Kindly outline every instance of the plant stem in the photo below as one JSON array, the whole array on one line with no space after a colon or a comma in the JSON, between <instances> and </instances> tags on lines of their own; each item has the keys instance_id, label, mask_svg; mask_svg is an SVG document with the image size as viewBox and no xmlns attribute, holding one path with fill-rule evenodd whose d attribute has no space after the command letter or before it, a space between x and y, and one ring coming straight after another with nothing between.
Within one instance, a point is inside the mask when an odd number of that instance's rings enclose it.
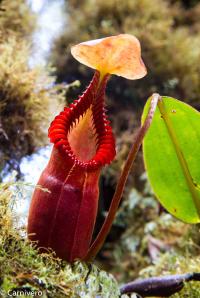
<instances>
[{"instance_id":1,"label":"plant stem","mask_svg":"<svg viewBox=\"0 0 200 298\"><path fill-rule=\"evenodd\" d=\"M193 281L200 281L200 273L187 273L185 274L177 275L173 275L157 277L153 277L134 281L126 284L121 287L120 290L121 294L126 294L135 292L143 297L153 297L151 296L158 297L166 297L170 296L175 293L179 292L184 286L184 282Z\"/></svg>"},{"instance_id":2,"label":"plant stem","mask_svg":"<svg viewBox=\"0 0 200 298\"><path fill-rule=\"evenodd\" d=\"M139 130L137 134L134 142L131 148L126 161L120 177L109 209L108 214L100 231L95 240L91 246L85 259L87 261L92 261L95 257L103 245L107 236L110 231L113 222L121 200L123 191L129 174L140 147L142 143L144 137L152 121L157 105L159 98L160 100L160 95L156 93L152 95L151 100L150 107L146 118L143 124Z\"/></svg>"}]
</instances>

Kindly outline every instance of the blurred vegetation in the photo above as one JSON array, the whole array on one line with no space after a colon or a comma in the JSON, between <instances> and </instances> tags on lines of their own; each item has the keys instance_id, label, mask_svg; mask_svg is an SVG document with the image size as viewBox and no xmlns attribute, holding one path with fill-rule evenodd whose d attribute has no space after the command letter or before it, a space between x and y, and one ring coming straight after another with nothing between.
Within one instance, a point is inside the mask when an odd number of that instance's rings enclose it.
<instances>
[{"instance_id":1,"label":"blurred vegetation","mask_svg":"<svg viewBox=\"0 0 200 298\"><path fill-rule=\"evenodd\" d=\"M200 240L199 242L200 225L194 226L187 226L183 233L182 229L182 237L178 237L176 240L176 246L165 252L160 254L160 256L154 261L153 265L147 267L140 272L140 278L148 277L173 274L180 274L188 272L199 272L200 264ZM181 292L170 296L172 298L185 298L189 297L194 298L200 297L200 282L192 282L190 283L185 283L185 285ZM167 227L173 231L172 229L175 228L174 233L177 229L176 224L172 218L172 220L168 219L165 223L166 218L163 218L162 226L165 227L165 232ZM160 222L161 224L162 219L161 217ZM173 222L175 224L169 224ZM161 232L158 229L157 232ZM181 228L184 229L184 227ZM176 233L173 234L176 235Z\"/></svg>"},{"instance_id":2,"label":"blurred vegetation","mask_svg":"<svg viewBox=\"0 0 200 298\"><path fill-rule=\"evenodd\" d=\"M35 149L47 143L47 130L52 118L52 112L59 103L63 102L63 97L62 92L59 92L59 88L54 86L55 78L50 76L50 72L39 67L30 68L29 64L29 60L31 52L30 42L30 38L36 25L36 16L32 14L27 5L25 0L15 1L3 0L0 4L0 69L1 67L0 77L0 171L6 166L7 171L14 169L20 174L19 164L22 157L28 154L33 153Z\"/></svg>"},{"instance_id":3,"label":"blurred vegetation","mask_svg":"<svg viewBox=\"0 0 200 298\"><path fill-rule=\"evenodd\" d=\"M146 183L143 192L139 192L135 189L131 190L129 195L123 202L120 208L111 233L112 236L106 244L101 254L101 264L104 263L104 268L113 274L120 283L126 282L138 278L142 278L175 274L181 274L191 272L199 272L200 260L200 226L186 224L165 213L154 197L148 183ZM179 293L170 297L176 298L191 297L196 298L200 296L200 282L191 282L185 286L183 290ZM146 182L145 174L140 178Z\"/></svg>"},{"instance_id":4,"label":"blurred vegetation","mask_svg":"<svg viewBox=\"0 0 200 298\"><path fill-rule=\"evenodd\" d=\"M0 273L0 297L4 298L8 297L8 291L24 290L28 291L35 290L40 290L44 294L37 297L50 298L62 298L66 297L83 298L81 297L90 298L99 296L106 297L115 298L119 297L119 291L117 283L112 275L101 270L94 265L87 265L78 261L71 265L56 258L53 252L47 253L39 254L36 248L25 239L23 237L25 231L21 225L19 219L15 213L16 205L19 200L25 200L28 186L20 182L14 183L8 183L0 184ZM17 295L13 294L13 297Z\"/></svg>"},{"instance_id":5,"label":"blurred vegetation","mask_svg":"<svg viewBox=\"0 0 200 298\"><path fill-rule=\"evenodd\" d=\"M53 56L54 64L56 65L58 78L59 81L71 80L80 78L84 85L91 75L90 71L86 67L81 65L70 56L70 46L82 41L104 37L121 33L128 33L136 35L140 40L142 47L142 55L148 70L148 74L144 79L133 82L115 77L112 78L109 87L109 97L112 97L113 103L120 101L121 105L128 105L138 107L155 91L159 93L192 102L199 107L199 95L200 87L199 69L200 57L200 4L198 1L189 9L184 6L181 1L153 0L154 1L142 0L128 0L124 1L114 0L105 1L93 0L84 0L82 1L70 0L66 2L66 16L68 20L68 26L64 28L63 34L57 39Z\"/></svg>"},{"instance_id":6,"label":"blurred vegetation","mask_svg":"<svg viewBox=\"0 0 200 298\"><path fill-rule=\"evenodd\" d=\"M1 35L5 35L14 33L14 35L20 37L29 38L31 33L33 32L36 26L36 15L33 14L28 6L26 1L24 0L11 1L9 0L1 0L0 3L0 29Z\"/></svg>"}]
</instances>

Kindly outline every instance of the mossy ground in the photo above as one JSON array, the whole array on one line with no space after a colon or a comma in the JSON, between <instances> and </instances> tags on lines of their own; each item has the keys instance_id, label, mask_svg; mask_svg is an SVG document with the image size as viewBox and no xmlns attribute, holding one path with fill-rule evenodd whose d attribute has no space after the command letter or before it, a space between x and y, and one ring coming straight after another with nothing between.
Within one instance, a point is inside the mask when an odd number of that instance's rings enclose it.
<instances>
[{"instance_id":1,"label":"mossy ground","mask_svg":"<svg viewBox=\"0 0 200 298\"><path fill-rule=\"evenodd\" d=\"M0 184L0 293L0 297L4 298L8 297L8 293L25 290L28 291L39 291L43 293L40 297L59 298L65 297L76 298L81 297L90 298L99 296L114 298L119 297L119 291L117 283L112 275L101 270L94 265L88 265L78 261L71 265L55 257L52 251L45 254L39 254L36 248L26 238L26 233L19 223L19 219L15 213L15 208L16 200L22 199L22 190L25 186L19 183Z\"/></svg>"}]
</instances>

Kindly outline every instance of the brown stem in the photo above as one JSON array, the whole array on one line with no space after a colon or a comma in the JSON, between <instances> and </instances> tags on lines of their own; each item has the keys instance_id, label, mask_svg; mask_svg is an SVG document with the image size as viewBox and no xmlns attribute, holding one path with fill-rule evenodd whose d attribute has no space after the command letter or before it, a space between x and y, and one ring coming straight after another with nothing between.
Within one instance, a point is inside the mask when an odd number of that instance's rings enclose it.
<instances>
[{"instance_id":1,"label":"brown stem","mask_svg":"<svg viewBox=\"0 0 200 298\"><path fill-rule=\"evenodd\" d=\"M175 293L179 292L184 286L184 282L193 281L200 281L200 273L188 273L186 274L176 275L172 275L160 277L156 277L148 278L141 280L137 280L126 284L121 287L120 290L121 294L136 293L142 296L143 297L168 297Z\"/></svg>"},{"instance_id":2,"label":"brown stem","mask_svg":"<svg viewBox=\"0 0 200 298\"><path fill-rule=\"evenodd\" d=\"M113 222L120 203L123 191L129 174L134 161L137 155L139 149L142 143L144 137L152 121L157 105L159 98L160 100L160 95L156 93L152 95L151 100L150 107L146 118L143 124L139 130L137 134L134 142L131 148L126 161L120 177L113 197L107 216L101 229L95 240L91 246L85 259L87 261L92 261L95 257L101 248L111 228Z\"/></svg>"}]
</instances>

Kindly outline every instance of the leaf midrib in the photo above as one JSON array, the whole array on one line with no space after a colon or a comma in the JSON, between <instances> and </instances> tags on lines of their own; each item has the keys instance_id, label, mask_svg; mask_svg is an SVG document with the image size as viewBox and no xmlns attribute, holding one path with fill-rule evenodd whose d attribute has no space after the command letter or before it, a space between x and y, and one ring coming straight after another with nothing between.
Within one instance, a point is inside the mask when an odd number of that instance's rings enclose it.
<instances>
[{"instance_id":1,"label":"leaf midrib","mask_svg":"<svg viewBox=\"0 0 200 298\"><path fill-rule=\"evenodd\" d=\"M173 145L179 162L183 172L183 174L185 178L195 206L199 217L200 219L200 196L193 182L193 180L189 170L187 162L185 159L181 149L178 142L178 139L175 132L173 128L173 126L166 110L165 105L163 99L161 99L160 101L159 99L158 107L165 124L171 140Z\"/></svg>"}]
</instances>

